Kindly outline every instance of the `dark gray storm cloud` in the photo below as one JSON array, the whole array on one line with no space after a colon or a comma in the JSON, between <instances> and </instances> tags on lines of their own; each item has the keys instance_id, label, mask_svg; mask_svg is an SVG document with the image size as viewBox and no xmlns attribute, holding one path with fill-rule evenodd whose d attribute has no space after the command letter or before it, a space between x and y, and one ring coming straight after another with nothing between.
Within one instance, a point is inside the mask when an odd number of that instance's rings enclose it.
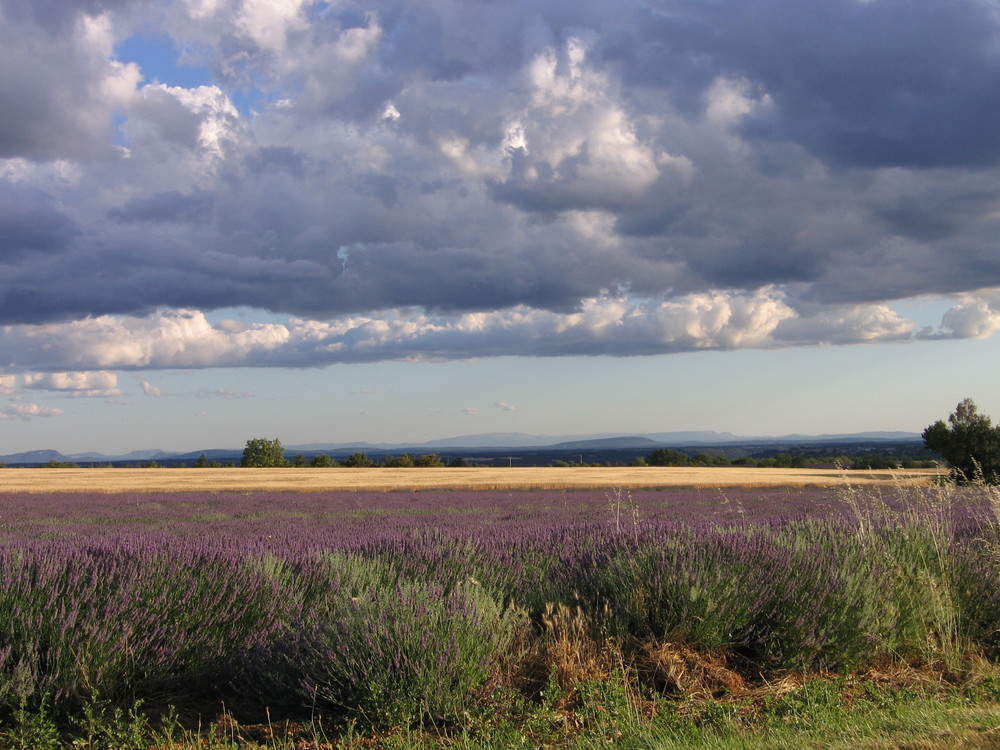
<instances>
[{"instance_id":1,"label":"dark gray storm cloud","mask_svg":"<svg viewBox=\"0 0 1000 750\"><path fill-rule=\"evenodd\" d=\"M123 9L127 3L95 0L77 2L6 0L0 4L0 124L0 157L25 157L33 159L78 158L90 159L110 153L115 108L135 85L138 71L108 59L112 40L108 26L100 20L114 9Z\"/></svg>"},{"instance_id":2,"label":"dark gray storm cloud","mask_svg":"<svg viewBox=\"0 0 1000 750\"><path fill-rule=\"evenodd\" d=\"M0 263L10 263L28 258L35 259L61 253L68 248L78 233L74 223L59 208L52 196L30 186L17 191L9 185L0 183Z\"/></svg>"},{"instance_id":3,"label":"dark gray storm cloud","mask_svg":"<svg viewBox=\"0 0 1000 750\"><path fill-rule=\"evenodd\" d=\"M621 53L637 84L673 88L703 87L721 73L746 78L760 96L768 95L773 106L744 119L739 128L747 138L797 142L835 165L877 167L895 165L920 167L995 163L1000 153L1000 135L993 124L1000 100L1000 59L996 45L997 7L987 2L910 2L906 0L835 0L821 3L777 0L749 3L725 0L715 3L675 3L643 14L649 22L636 32L637 42Z\"/></svg>"},{"instance_id":4,"label":"dark gray storm cloud","mask_svg":"<svg viewBox=\"0 0 1000 750\"><path fill-rule=\"evenodd\" d=\"M402 327L391 349L406 357L438 340L450 356L468 346L481 353L650 352L674 348L725 347L778 342L850 341L911 335L884 305L920 295L957 295L1000 286L1000 253L997 249L1000 185L1000 11L980 0L807 0L626 2L296 1L0 2L0 324L69 324L102 316L145 316L162 309L201 310L247 306L322 322L402 308L426 314L409 350ZM206 67L214 83L185 89L117 54L115 45L139 32L168 35L186 64ZM967 303L949 331L988 331L986 308ZM458 324L462 314L495 314L508 323ZM626 311L594 313L595 300L628 300ZM327 330L316 352L332 352L345 343ZM542 315L544 335L531 336L531 315ZM464 346L477 329L488 339Z\"/></svg>"}]
</instances>

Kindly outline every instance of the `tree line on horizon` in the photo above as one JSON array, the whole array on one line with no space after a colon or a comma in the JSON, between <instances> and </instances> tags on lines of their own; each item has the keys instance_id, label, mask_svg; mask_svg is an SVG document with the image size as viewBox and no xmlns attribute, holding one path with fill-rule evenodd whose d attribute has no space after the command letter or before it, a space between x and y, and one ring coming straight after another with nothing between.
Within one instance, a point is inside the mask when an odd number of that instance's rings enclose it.
<instances>
[{"instance_id":1,"label":"tree line on horizon","mask_svg":"<svg viewBox=\"0 0 1000 750\"><path fill-rule=\"evenodd\" d=\"M644 457L640 456L629 462L592 462L560 460L552 461L550 465L556 467L597 466L729 466L795 468L814 466L837 466L854 469L926 468L936 465L931 461L917 461L911 457L880 453L855 456L811 456L783 451L769 457L745 457L731 459L724 455L701 452L691 455L681 450L669 448L656 448ZM279 440L258 438L248 440L240 466L251 467L308 466L365 468L378 466L389 468L412 467L463 467L467 463L460 457L446 463L438 453L416 455L405 453L399 456L387 455L376 461L364 452L357 452L339 462L324 453L309 459L300 454L290 460L285 457ZM195 466L206 466L203 456Z\"/></svg>"},{"instance_id":2,"label":"tree line on horizon","mask_svg":"<svg viewBox=\"0 0 1000 750\"><path fill-rule=\"evenodd\" d=\"M303 453L287 460L280 439L254 438L247 441L240 463L244 467L270 467L293 466L366 468L376 466L376 462L365 452L355 452L342 461L337 461L327 454L321 454L307 460ZM379 465L386 467L443 467L447 465L438 453L432 453L416 455L405 453L399 456L388 455L383 457ZM206 458L203 453L194 466L199 468L208 465L202 461ZM449 466L463 466L464 462L459 458L447 464Z\"/></svg>"},{"instance_id":3,"label":"tree line on horizon","mask_svg":"<svg viewBox=\"0 0 1000 750\"><path fill-rule=\"evenodd\" d=\"M994 485L1000 483L1000 425L993 425L991 418L981 413L971 397L961 401L946 422L940 419L926 428L922 434L924 447L940 455L949 467L951 479L959 484L981 483ZM680 450L662 447L654 449L645 457L638 457L632 461L632 466L745 466L793 468L832 464L855 469L905 469L934 467L934 461L919 461L912 458L870 453L862 456L813 456L784 452L765 458L744 457L731 459L723 455L701 452L692 455ZM241 462L241 466L307 466L306 456L300 455L288 461L279 439L254 438L247 441ZM414 456L407 453L400 456L385 456L380 463L385 467L433 467L446 465L438 453ZM307 465L314 466L370 467L376 464L366 453L356 452L340 463L325 454L315 456ZM552 466L578 466L583 464L581 455L581 462L555 461ZM458 457L448 466L464 466L464 461Z\"/></svg>"},{"instance_id":4,"label":"tree line on horizon","mask_svg":"<svg viewBox=\"0 0 1000 750\"><path fill-rule=\"evenodd\" d=\"M949 469L951 480L959 484L1000 484L1000 425L994 425L990 417L981 413L971 397L960 402L947 420L938 420L922 432L923 448L940 455ZM847 469L898 469L931 468L938 465L936 461L922 460L909 456L867 451L859 455L807 455L803 452L781 451L769 456L744 456L736 458L703 451L691 454L679 449L660 447L632 460L629 464L622 462L585 463L581 454L580 461L554 460L550 466L728 466L798 468L838 466ZM460 467L468 465L460 456L446 462L439 453L388 455L375 459L363 452L356 452L339 461L324 453L308 458L302 453L288 459L279 438L250 438L246 443L239 465L245 467L276 467L289 466L366 468L378 466L389 468L412 467ZM237 465L209 459L203 452L193 464L193 468L211 468ZM52 461L42 466L50 468L78 468L75 462ZM154 459L140 463L140 467L155 468L159 466Z\"/></svg>"}]
</instances>

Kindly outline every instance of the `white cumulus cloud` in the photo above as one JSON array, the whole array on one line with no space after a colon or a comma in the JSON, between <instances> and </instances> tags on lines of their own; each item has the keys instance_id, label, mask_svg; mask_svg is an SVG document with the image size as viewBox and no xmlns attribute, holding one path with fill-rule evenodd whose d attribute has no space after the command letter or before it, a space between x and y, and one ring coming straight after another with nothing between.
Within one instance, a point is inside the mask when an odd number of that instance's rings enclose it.
<instances>
[{"instance_id":1,"label":"white cumulus cloud","mask_svg":"<svg viewBox=\"0 0 1000 750\"><path fill-rule=\"evenodd\" d=\"M163 390L159 387L151 384L145 380L140 380L140 386L143 392L147 396L158 397L163 395Z\"/></svg>"},{"instance_id":2,"label":"white cumulus cloud","mask_svg":"<svg viewBox=\"0 0 1000 750\"><path fill-rule=\"evenodd\" d=\"M63 414L63 411L57 408L43 406L31 403L14 403L0 408L0 420L14 420L29 421L35 418L41 418L54 417Z\"/></svg>"},{"instance_id":3,"label":"white cumulus cloud","mask_svg":"<svg viewBox=\"0 0 1000 750\"><path fill-rule=\"evenodd\" d=\"M118 387L118 381L116 373L105 371L80 371L72 372L27 373L23 377L24 388L40 390L49 390L66 393L74 396L99 397L117 396L123 394Z\"/></svg>"},{"instance_id":4,"label":"white cumulus cloud","mask_svg":"<svg viewBox=\"0 0 1000 750\"><path fill-rule=\"evenodd\" d=\"M913 338L913 323L884 305L857 305L799 313L777 288L768 288L752 294L720 290L661 300L638 300L616 294L586 299L575 312L556 312L523 306L493 311L450 315L413 309L384 310L376 314L344 316L325 321L290 318L285 322L254 323L226 320L213 324L200 310L162 311L144 317L104 316L65 323L11 326L0 328L0 344L11 360L7 368L25 371L26 387L81 392L110 392L118 386L113 370L128 370L256 366L319 366L337 363L394 360L441 360L500 355L626 355L783 346L799 343L856 343ZM140 381L147 396L161 391ZM57 372L72 365L74 372Z\"/></svg>"},{"instance_id":5,"label":"white cumulus cloud","mask_svg":"<svg viewBox=\"0 0 1000 750\"><path fill-rule=\"evenodd\" d=\"M936 336L942 338L987 338L1000 329L1000 297L995 295L991 297L979 297L970 295L963 298L961 302L944 313L941 324L941 330Z\"/></svg>"}]
</instances>

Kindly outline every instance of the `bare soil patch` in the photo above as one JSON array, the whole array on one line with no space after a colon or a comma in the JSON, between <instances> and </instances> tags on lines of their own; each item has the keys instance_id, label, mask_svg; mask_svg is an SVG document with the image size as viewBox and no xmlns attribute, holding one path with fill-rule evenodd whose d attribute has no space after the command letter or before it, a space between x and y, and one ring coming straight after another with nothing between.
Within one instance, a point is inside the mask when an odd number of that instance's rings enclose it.
<instances>
[{"instance_id":1,"label":"bare soil patch","mask_svg":"<svg viewBox=\"0 0 1000 750\"><path fill-rule=\"evenodd\" d=\"M478 490L624 488L659 487L788 487L875 484L927 484L941 473L933 470L853 471L834 469L786 469L731 467L581 467L369 468L285 468L90 468L84 469L16 468L0 469L0 492L94 492L287 491L310 492L333 491L381 491L437 489Z\"/></svg>"}]
</instances>

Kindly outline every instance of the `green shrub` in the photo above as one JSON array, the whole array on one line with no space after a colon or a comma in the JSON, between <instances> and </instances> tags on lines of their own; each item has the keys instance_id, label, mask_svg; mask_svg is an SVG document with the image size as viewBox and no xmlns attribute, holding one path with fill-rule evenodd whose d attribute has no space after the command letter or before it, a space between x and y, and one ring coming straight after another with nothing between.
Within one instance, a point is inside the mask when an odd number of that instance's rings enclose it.
<instances>
[{"instance_id":1,"label":"green shrub","mask_svg":"<svg viewBox=\"0 0 1000 750\"><path fill-rule=\"evenodd\" d=\"M296 638L297 642L291 656L297 662L290 671L307 675L300 688L306 701L335 708L345 717L375 726L407 725L424 720L455 720L470 706L474 691L484 683L494 662L509 647L517 618L512 610L503 611L490 595L471 582L446 590L434 583L403 582L393 586L372 586L354 596L338 594L314 612Z\"/></svg>"}]
</instances>

